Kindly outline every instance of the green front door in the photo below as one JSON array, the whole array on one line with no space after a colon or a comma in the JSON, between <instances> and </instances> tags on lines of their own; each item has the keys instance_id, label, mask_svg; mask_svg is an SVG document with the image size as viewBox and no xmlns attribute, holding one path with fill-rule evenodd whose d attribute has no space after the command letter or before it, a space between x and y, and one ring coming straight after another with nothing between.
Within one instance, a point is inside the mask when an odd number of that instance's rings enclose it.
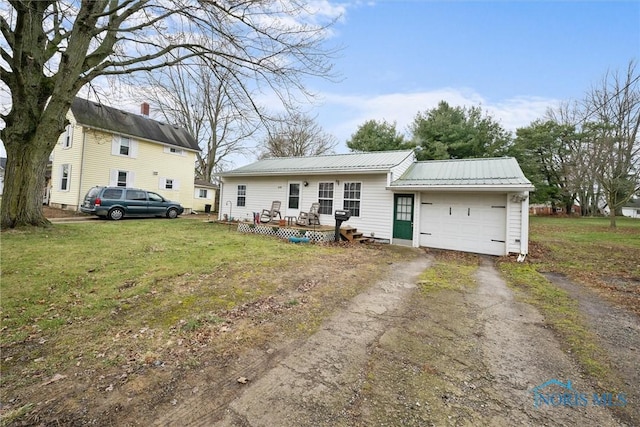
<instances>
[{"instance_id":1,"label":"green front door","mask_svg":"<svg viewBox=\"0 0 640 427\"><path fill-rule=\"evenodd\" d=\"M409 194L394 194L394 214L393 237L398 239L411 240L413 239L413 225L414 203L414 196Z\"/></svg>"}]
</instances>

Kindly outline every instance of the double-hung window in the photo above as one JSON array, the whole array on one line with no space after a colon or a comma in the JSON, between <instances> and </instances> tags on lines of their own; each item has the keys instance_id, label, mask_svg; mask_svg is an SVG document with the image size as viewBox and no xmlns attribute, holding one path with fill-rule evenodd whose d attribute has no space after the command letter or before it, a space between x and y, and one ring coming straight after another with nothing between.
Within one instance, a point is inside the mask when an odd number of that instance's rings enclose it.
<instances>
[{"instance_id":1,"label":"double-hung window","mask_svg":"<svg viewBox=\"0 0 640 427\"><path fill-rule=\"evenodd\" d=\"M360 217L361 186L363 185L359 182L345 182L344 185L343 210L349 210L352 217Z\"/></svg>"},{"instance_id":2,"label":"double-hung window","mask_svg":"<svg viewBox=\"0 0 640 427\"><path fill-rule=\"evenodd\" d=\"M70 187L71 168L71 164L62 164L60 167L60 185L59 187L60 191L69 191Z\"/></svg>"},{"instance_id":3,"label":"double-hung window","mask_svg":"<svg viewBox=\"0 0 640 427\"><path fill-rule=\"evenodd\" d=\"M134 140L128 137L120 135L113 135L111 155L120 156L133 158L137 158L137 142Z\"/></svg>"},{"instance_id":4,"label":"double-hung window","mask_svg":"<svg viewBox=\"0 0 640 427\"><path fill-rule=\"evenodd\" d=\"M320 182L318 189L318 200L320 204L319 210L319 214L333 215L334 182Z\"/></svg>"},{"instance_id":5,"label":"double-hung window","mask_svg":"<svg viewBox=\"0 0 640 427\"><path fill-rule=\"evenodd\" d=\"M240 207L245 207L246 205L246 185L238 185L237 188L237 206Z\"/></svg>"}]
</instances>

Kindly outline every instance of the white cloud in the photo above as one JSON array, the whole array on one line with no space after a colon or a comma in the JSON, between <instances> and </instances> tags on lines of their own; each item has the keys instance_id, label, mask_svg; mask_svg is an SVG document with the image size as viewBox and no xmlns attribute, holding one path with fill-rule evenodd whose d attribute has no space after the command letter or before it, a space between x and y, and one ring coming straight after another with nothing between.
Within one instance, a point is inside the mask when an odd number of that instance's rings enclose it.
<instances>
[{"instance_id":1,"label":"white cloud","mask_svg":"<svg viewBox=\"0 0 640 427\"><path fill-rule=\"evenodd\" d=\"M342 145L366 120L385 120L391 123L395 122L397 131L408 133L407 128L413 121L417 113L437 107L438 103L443 100L454 106L479 106L507 130L514 132L517 128L527 126L534 120L542 117L547 109L558 104L559 100L534 97L519 97L495 101L490 101L475 91L467 88L443 88L430 91L407 93L398 93L378 95L345 95L330 93L323 94L323 104L318 110L318 121L326 131L336 136ZM347 151L346 146L338 150Z\"/></svg>"}]
</instances>

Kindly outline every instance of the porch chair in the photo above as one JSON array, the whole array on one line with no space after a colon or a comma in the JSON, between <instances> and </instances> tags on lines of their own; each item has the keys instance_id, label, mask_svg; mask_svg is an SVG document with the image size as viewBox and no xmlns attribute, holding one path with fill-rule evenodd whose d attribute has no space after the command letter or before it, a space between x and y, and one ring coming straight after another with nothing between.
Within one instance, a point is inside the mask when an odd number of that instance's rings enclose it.
<instances>
[{"instance_id":1,"label":"porch chair","mask_svg":"<svg viewBox=\"0 0 640 427\"><path fill-rule=\"evenodd\" d=\"M308 212L300 212L300 213L296 222L297 225L309 226L314 225L320 225L319 216L319 211L320 203L314 202Z\"/></svg>"},{"instance_id":2,"label":"porch chair","mask_svg":"<svg viewBox=\"0 0 640 427\"><path fill-rule=\"evenodd\" d=\"M260 215L260 223L268 223L274 219L277 215L279 219L282 219L280 211L281 203L280 201L273 201L270 209L263 209Z\"/></svg>"}]
</instances>

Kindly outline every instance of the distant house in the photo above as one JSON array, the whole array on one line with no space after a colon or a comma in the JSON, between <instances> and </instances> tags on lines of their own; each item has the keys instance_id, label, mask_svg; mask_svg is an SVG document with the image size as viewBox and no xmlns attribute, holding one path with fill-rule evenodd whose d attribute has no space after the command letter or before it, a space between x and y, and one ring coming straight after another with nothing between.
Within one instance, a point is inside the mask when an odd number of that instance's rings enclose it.
<instances>
[{"instance_id":1,"label":"distant house","mask_svg":"<svg viewBox=\"0 0 640 427\"><path fill-rule=\"evenodd\" d=\"M625 205L622 209L622 215L626 217L636 218L640 218L640 199L636 199L638 200L631 201Z\"/></svg>"},{"instance_id":2,"label":"distant house","mask_svg":"<svg viewBox=\"0 0 640 427\"><path fill-rule=\"evenodd\" d=\"M397 244L499 255L528 253L528 193L534 188L524 175L514 158L496 158L417 162L413 150L358 153L320 156L265 159L221 174L219 217L227 213L235 218L250 220L254 213L270 207L273 201L281 201L280 215L295 217L302 211L308 211L312 203L320 203L319 214L321 225L335 225L335 210L348 210L352 216L343 226L354 227L365 236Z\"/></svg>"},{"instance_id":3,"label":"distant house","mask_svg":"<svg viewBox=\"0 0 640 427\"><path fill-rule=\"evenodd\" d=\"M4 183L4 176L6 167L6 163L7 159L3 157L0 157L0 195L4 194L3 193Z\"/></svg>"},{"instance_id":4,"label":"distant house","mask_svg":"<svg viewBox=\"0 0 640 427\"><path fill-rule=\"evenodd\" d=\"M217 208L217 204L218 186L204 180L196 179L194 183L194 199L192 208L194 212L202 213L215 211Z\"/></svg>"},{"instance_id":5,"label":"distant house","mask_svg":"<svg viewBox=\"0 0 640 427\"><path fill-rule=\"evenodd\" d=\"M51 206L66 209L77 210L86 192L95 185L137 187L155 191L172 200L180 202L185 208L185 212L190 212L193 206L194 182L196 154L199 150L198 144L186 130L148 118L149 104L142 104L142 115L134 114L75 97L67 116L70 123L53 150L49 200Z\"/></svg>"}]
</instances>

